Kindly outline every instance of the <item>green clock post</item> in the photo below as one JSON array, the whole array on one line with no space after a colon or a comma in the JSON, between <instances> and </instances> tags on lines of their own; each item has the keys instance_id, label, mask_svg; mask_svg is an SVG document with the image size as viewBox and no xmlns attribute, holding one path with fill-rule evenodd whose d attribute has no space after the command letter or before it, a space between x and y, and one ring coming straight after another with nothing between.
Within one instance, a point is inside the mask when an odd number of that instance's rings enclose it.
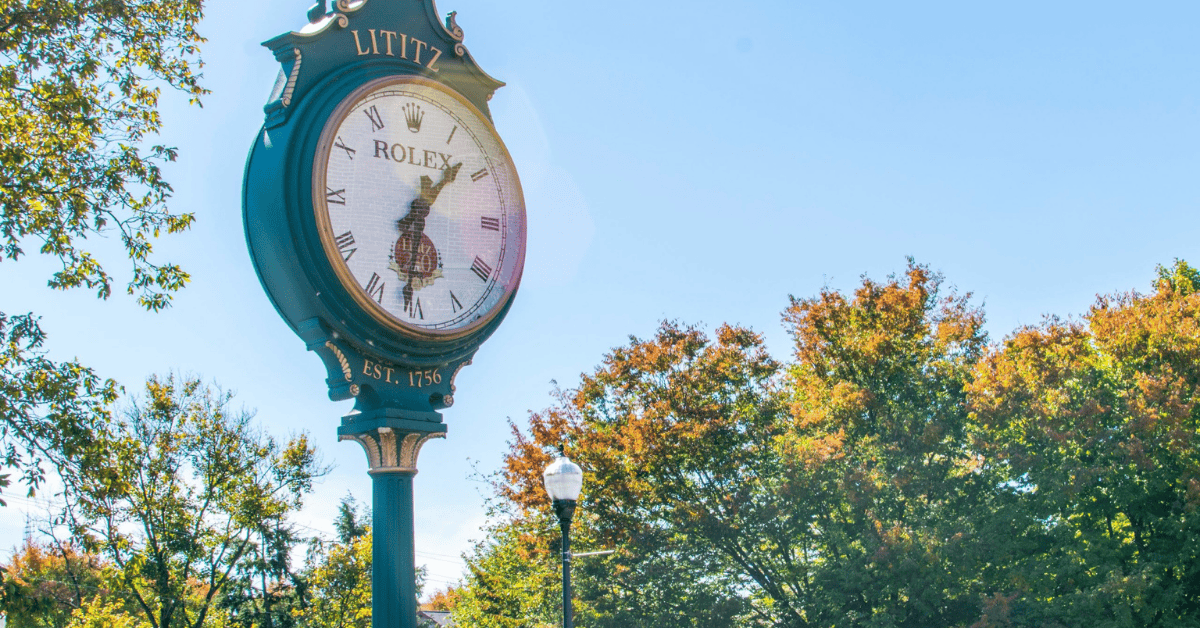
<instances>
[{"instance_id":1,"label":"green clock post","mask_svg":"<svg viewBox=\"0 0 1200 628\"><path fill-rule=\"evenodd\" d=\"M501 83L480 70L467 50L453 13L440 17L433 0L338 0L331 6L322 0L308 11L309 24L263 43L283 65L246 164L243 203L246 237L254 265L266 292L281 316L327 367L330 399L356 401L338 429L339 438L362 444L373 480L373 627L416 626L413 485L420 447L448 432L440 411L454 404L454 378L502 321L517 291L523 267L526 236L524 201L514 164L492 124L487 102Z\"/></svg>"}]
</instances>

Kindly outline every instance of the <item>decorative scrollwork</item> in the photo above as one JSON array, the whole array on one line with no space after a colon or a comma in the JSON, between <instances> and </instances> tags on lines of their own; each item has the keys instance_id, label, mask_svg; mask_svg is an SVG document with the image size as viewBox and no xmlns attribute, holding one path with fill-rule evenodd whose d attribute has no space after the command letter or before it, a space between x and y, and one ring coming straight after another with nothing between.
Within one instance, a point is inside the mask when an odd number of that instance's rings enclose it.
<instances>
[{"instance_id":1,"label":"decorative scrollwork","mask_svg":"<svg viewBox=\"0 0 1200 628\"><path fill-rule=\"evenodd\" d=\"M464 32L460 26L456 22L456 11L451 11L446 18L446 28L453 39L458 42L464 41Z\"/></svg>"},{"instance_id":2,"label":"decorative scrollwork","mask_svg":"<svg viewBox=\"0 0 1200 628\"><path fill-rule=\"evenodd\" d=\"M336 5L337 9L342 12L354 12L359 10L366 4L367 0L359 0L355 1L347 0L337 0Z\"/></svg>"},{"instance_id":3,"label":"decorative scrollwork","mask_svg":"<svg viewBox=\"0 0 1200 628\"><path fill-rule=\"evenodd\" d=\"M348 436L343 436L340 440L356 440L366 451L370 472L417 472L417 461L420 450L425 443L436 438L445 438L445 433L403 432L398 433L385 426L372 431Z\"/></svg>"},{"instance_id":4,"label":"decorative scrollwork","mask_svg":"<svg viewBox=\"0 0 1200 628\"><path fill-rule=\"evenodd\" d=\"M456 56L461 57L465 56L467 53L465 46L461 43L456 43L454 49Z\"/></svg>"},{"instance_id":5,"label":"decorative scrollwork","mask_svg":"<svg viewBox=\"0 0 1200 628\"><path fill-rule=\"evenodd\" d=\"M290 105L294 90L302 64L302 55L299 48L293 48L295 61L289 74L286 85L281 96L281 102L285 108Z\"/></svg>"},{"instance_id":6,"label":"decorative scrollwork","mask_svg":"<svg viewBox=\"0 0 1200 628\"><path fill-rule=\"evenodd\" d=\"M338 347L328 340L324 345L333 352L339 363L346 381L348 382L352 380L352 374L348 360ZM355 385L352 389L352 394L357 395L357 393L353 392L353 388L358 388Z\"/></svg>"},{"instance_id":7,"label":"decorative scrollwork","mask_svg":"<svg viewBox=\"0 0 1200 628\"><path fill-rule=\"evenodd\" d=\"M368 433L357 434L351 437L344 437L339 440L349 439L354 440L362 446L368 458L368 463L369 469L375 469L381 467L380 450L378 442Z\"/></svg>"}]
</instances>

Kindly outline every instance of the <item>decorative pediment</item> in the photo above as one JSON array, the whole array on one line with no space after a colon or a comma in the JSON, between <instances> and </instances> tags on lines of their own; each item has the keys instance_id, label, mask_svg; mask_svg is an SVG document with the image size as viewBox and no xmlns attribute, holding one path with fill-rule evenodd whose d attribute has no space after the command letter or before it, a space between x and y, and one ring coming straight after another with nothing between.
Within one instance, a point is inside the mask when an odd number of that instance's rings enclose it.
<instances>
[{"instance_id":1,"label":"decorative pediment","mask_svg":"<svg viewBox=\"0 0 1200 628\"><path fill-rule=\"evenodd\" d=\"M278 126L286 121L295 104L324 81L349 68L372 65L394 69L395 73L421 75L443 83L461 94L490 118L488 103L494 91L505 84L490 76L477 65L463 44L464 34L453 12L441 19L434 0L336 0L331 10L326 0L320 0L308 10L309 23L299 30L286 33L263 43L281 64L281 72L265 109L268 127Z\"/></svg>"}]
</instances>

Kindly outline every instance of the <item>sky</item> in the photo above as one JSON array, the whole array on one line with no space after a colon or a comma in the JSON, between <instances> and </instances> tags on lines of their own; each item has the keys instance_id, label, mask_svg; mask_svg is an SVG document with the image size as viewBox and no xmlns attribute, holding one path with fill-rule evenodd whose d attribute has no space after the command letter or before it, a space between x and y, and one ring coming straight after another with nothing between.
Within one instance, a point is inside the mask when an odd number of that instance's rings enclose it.
<instances>
[{"instance_id":1,"label":"sky","mask_svg":"<svg viewBox=\"0 0 1200 628\"><path fill-rule=\"evenodd\" d=\"M498 469L514 424L551 403L555 384L568 389L631 335L649 337L664 318L713 328L726 321L762 332L775 358L792 357L780 314L790 301L902 272L910 255L985 307L993 341L1049 315L1081 317L1099 294L1150 288L1156 266L1180 258L1199 262L1200 42L1194 35L1200 4L1185 2L923 2L693 1L583 2L440 0L440 12L457 11L467 47L483 69L506 84L490 102L494 120L518 167L526 200L529 236L524 280L506 321L458 377L455 406L443 412L449 437L423 447L416 479L416 550L434 589L459 580L463 553L485 534L487 476ZM308 3L300 0L209 1L204 22L204 107L189 107L181 94L165 94L163 143L179 147L179 160L167 168L175 211L196 213L194 229L155 244L161 259L181 263L194 279L166 312L148 314L122 293L102 303L86 290L58 292L45 287L53 263L34 257L0 264L0 311L41 314L51 359L78 359L136 393L148 375L173 371L195 374L231 390L274 436L307 432L332 467L294 522L328 535L339 499L349 494L369 504L370 482L360 446L336 441L336 428L351 404L327 399L324 368L278 316L260 287L245 246L240 207L243 167L279 66L260 42L304 25ZM15 498L0 513L0 559L21 541L25 512L42 513L47 502ZM124 272L120 257L108 256L109 269ZM97 249L112 253L114 243L96 240Z\"/></svg>"}]
</instances>

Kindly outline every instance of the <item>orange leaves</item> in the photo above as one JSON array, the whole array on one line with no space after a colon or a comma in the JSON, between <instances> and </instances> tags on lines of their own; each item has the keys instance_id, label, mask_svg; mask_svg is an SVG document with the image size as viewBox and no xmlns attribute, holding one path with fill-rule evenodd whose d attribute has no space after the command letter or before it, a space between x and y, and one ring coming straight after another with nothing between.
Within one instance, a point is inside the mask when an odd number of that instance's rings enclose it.
<instances>
[{"instance_id":1,"label":"orange leaves","mask_svg":"<svg viewBox=\"0 0 1200 628\"><path fill-rule=\"evenodd\" d=\"M846 433L842 430L836 432L814 435L803 435L792 432L785 433L777 438L776 444L790 466L802 468L806 471L811 473L827 462L841 458Z\"/></svg>"},{"instance_id":2,"label":"orange leaves","mask_svg":"<svg viewBox=\"0 0 1200 628\"><path fill-rule=\"evenodd\" d=\"M528 516L545 503L539 473L549 459L544 448L569 439L571 455L588 474L581 511L593 516L586 525L593 538L627 549L622 579L675 587L652 570L655 552L693 584L732 574L739 591L754 590L753 609L775 625L867 625L862 618L895 617L894 625L999 626L1026 623L1084 625L1107 612L1113 599L1160 605L1166 616L1184 616L1196 598L1179 598L1195 570L1197 527L1193 515L1200 501L1200 274L1181 262L1162 272L1155 294L1105 297L1081 321L1051 319L1017 330L1000 345L988 347L982 310L941 285L941 276L911 262L905 274L879 282L866 279L850 294L827 289L809 299L793 299L783 318L796 343L795 360L783 366L769 358L759 336L746 329L722 325L711 339L694 328L667 322L649 339L632 338L549 410L533 415L527 435L516 432L506 464L507 487ZM1159 593L1109 586L1139 570Z\"/></svg>"},{"instance_id":3,"label":"orange leaves","mask_svg":"<svg viewBox=\"0 0 1200 628\"><path fill-rule=\"evenodd\" d=\"M818 378L888 377L908 367L914 359L925 361L972 359L982 350L987 338L982 330L983 312L969 304L970 295L940 294L941 277L910 261L904 280L893 276L883 284L865 278L850 302L840 293L826 289L812 299L793 299L782 317L796 341L796 355L799 368Z\"/></svg>"},{"instance_id":4,"label":"orange leaves","mask_svg":"<svg viewBox=\"0 0 1200 628\"><path fill-rule=\"evenodd\" d=\"M970 397L971 409L976 419L986 425L997 427L1020 424L1020 420L1035 415L1045 421L1051 421L1079 411L1079 404L1093 400L1086 393L1090 391L1085 382L1096 377L1089 365L1094 359L1087 332L1081 325L1050 319L1041 327L1027 327L1019 330L1000 347L989 352L975 366L974 379L967 387ZM1063 427L1055 422L1057 430Z\"/></svg>"}]
</instances>

